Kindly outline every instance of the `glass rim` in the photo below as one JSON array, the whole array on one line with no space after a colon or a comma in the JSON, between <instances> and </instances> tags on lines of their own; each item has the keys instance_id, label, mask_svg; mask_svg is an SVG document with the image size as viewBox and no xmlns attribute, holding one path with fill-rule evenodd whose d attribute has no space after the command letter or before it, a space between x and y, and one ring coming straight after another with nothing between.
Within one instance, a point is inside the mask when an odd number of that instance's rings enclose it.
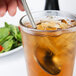
<instances>
[{"instance_id":1,"label":"glass rim","mask_svg":"<svg viewBox=\"0 0 76 76\"><path fill-rule=\"evenodd\" d=\"M23 27L23 28L28 30L29 31L42 32L53 32L64 31L68 31L74 29L72 28L76 28L76 26L70 27L66 29L62 29L52 30L40 30L32 28L28 28L25 26L24 25L22 21L24 17L27 17L27 15L25 15L21 17L20 22L19 22L21 27ZM55 12L63 12L70 15L74 17L75 19L73 20L76 20L76 17L74 15L74 14L68 12L57 10L42 10L44 11L39 11L31 12L34 14L42 12L50 12L48 11L52 12L50 11Z\"/></svg>"}]
</instances>

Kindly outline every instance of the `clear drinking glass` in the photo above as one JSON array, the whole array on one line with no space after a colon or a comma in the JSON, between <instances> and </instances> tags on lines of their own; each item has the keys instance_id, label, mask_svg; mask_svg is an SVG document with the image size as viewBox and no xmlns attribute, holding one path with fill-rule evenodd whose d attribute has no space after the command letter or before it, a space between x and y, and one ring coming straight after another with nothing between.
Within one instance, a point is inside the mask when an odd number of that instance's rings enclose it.
<instances>
[{"instance_id":1,"label":"clear drinking glass","mask_svg":"<svg viewBox=\"0 0 76 76\"><path fill-rule=\"evenodd\" d=\"M33 29L25 27L25 22L29 22L29 20L27 16L23 16L20 21L21 26L19 27L21 27L21 31L23 44L25 56L25 60L27 65L28 75L29 76L73 76L73 70L75 58L76 40L76 25L75 27L71 27L67 29L59 30L41 30ZM76 18L72 15L71 14L60 11L46 10L48 11L44 11L33 13L33 16L36 22L37 21L44 19L45 21L47 17L58 16L62 18L64 17L75 20Z\"/></svg>"}]
</instances>

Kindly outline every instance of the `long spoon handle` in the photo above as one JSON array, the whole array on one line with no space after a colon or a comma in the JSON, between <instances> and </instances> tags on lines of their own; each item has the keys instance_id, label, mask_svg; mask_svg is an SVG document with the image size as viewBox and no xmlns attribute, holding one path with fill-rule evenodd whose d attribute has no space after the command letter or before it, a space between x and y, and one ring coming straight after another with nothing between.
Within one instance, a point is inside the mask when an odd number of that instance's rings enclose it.
<instances>
[{"instance_id":1,"label":"long spoon handle","mask_svg":"<svg viewBox=\"0 0 76 76\"><path fill-rule=\"evenodd\" d=\"M26 0L22 0L22 3L24 7L24 11L25 10L27 14L31 24L33 28L36 28L36 25L32 15L29 8L27 3Z\"/></svg>"}]
</instances>

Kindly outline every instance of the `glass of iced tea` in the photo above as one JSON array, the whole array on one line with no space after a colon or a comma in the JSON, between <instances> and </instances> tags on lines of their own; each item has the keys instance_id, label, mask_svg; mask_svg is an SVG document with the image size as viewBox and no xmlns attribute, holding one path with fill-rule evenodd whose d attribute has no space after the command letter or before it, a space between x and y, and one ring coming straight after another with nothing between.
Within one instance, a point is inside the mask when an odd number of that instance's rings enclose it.
<instances>
[{"instance_id":1,"label":"glass of iced tea","mask_svg":"<svg viewBox=\"0 0 76 76\"><path fill-rule=\"evenodd\" d=\"M28 72L28 76L73 76L73 71L75 58L76 40L76 20L75 20L76 18L71 14L65 12L59 11L55 11L47 10L49 11L45 11L33 13L33 16L36 23L36 29L33 29L31 25L27 16L23 16L20 21L21 27L20 25L21 31L23 44L25 56L25 59L27 67Z\"/></svg>"}]
</instances>

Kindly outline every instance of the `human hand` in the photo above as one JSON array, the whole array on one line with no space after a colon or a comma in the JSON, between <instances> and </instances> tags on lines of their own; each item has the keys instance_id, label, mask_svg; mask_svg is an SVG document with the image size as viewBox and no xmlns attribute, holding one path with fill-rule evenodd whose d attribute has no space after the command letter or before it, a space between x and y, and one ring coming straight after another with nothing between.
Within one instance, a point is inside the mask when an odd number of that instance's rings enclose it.
<instances>
[{"instance_id":1,"label":"human hand","mask_svg":"<svg viewBox=\"0 0 76 76\"><path fill-rule=\"evenodd\" d=\"M3 17L8 10L8 13L12 16L14 16L16 14L17 8L17 7L22 11L24 11L24 9L22 5L21 0L0 0L0 17Z\"/></svg>"}]
</instances>

